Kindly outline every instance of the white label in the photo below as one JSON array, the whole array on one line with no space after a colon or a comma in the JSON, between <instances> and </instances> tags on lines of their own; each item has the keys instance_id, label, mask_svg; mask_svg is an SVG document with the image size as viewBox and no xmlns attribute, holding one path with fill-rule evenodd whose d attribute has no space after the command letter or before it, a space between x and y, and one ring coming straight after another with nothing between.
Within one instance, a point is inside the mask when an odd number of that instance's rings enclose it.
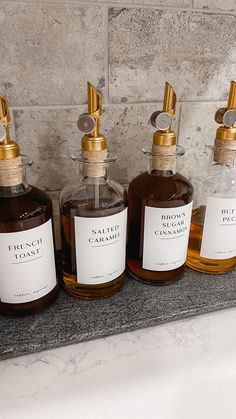
<instances>
[{"instance_id":1,"label":"white label","mask_svg":"<svg viewBox=\"0 0 236 419\"><path fill-rule=\"evenodd\" d=\"M192 206L192 202L184 206L172 208L157 208L145 206L144 227L143 260L142 268L144 269L156 271L167 271L175 269L183 265L186 260L191 218Z\"/></svg>"},{"instance_id":2,"label":"white label","mask_svg":"<svg viewBox=\"0 0 236 419\"><path fill-rule=\"evenodd\" d=\"M236 199L211 197L207 197L206 211L204 223L202 241L201 245L200 256L211 259L227 259L236 256Z\"/></svg>"},{"instance_id":3,"label":"white label","mask_svg":"<svg viewBox=\"0 0 236 419\"><path fill-rule=\"evenodd\" d=\"M46 223L38 227L24 231L8 233L0 233L0 254L1 258L0 273L0 300L5 303L17 304L30 302L38 299L49 293L56 285L56 277L55 262L52 229L52 222L50 218Z\"/></svg>"},{"instance_id":4,"label":"white label","mask_svg":"<svg viewBox=\"0 0 236 419\"><path fill-rule=\"evenodd\" d=\"M125 260L127 217L127 208L122 211L114 215L103 217L89 218L75 216L75 223L76 256L77 268L77 274L78 282L84 284L99 284L108 282L113 280L120 276L125 271Z\"/></svg>"}]
</instances>

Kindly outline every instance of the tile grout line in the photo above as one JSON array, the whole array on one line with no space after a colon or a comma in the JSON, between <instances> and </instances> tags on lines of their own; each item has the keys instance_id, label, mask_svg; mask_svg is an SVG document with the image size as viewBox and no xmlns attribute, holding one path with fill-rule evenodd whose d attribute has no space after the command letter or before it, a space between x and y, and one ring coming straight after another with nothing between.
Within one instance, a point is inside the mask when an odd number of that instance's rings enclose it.
<instances>
[{"instance_id":1,"label":"tile grout line","mask_svg":"<svg viewBox=\"0 0 236 419\"><path fill-rule=\"evenodd\" d=\"M58 105L57 104L53 105L23 105L11 106L12 111L25 110L50 110L79 109L82 107L86 107L86 104L73 104L75 105L62 104ZM150 102L145 102L123 103L104 103L106 108L120 108L136 106L145 107L158 105L162 103L161 99L160 101ZM220 103L224 104L225 103L225 99L220 99L218 100L211 100L193 101L195 100L178 101L179 104L203 104Z\"/></svg>"},{"instance_id":2,"label":"tile grout line","mask_svg":"<svg viewBox=\"0 0 236 419\"><path fill-rule=\"evenodd\" d=\"M105 70L104 68L105 74L105 84L104 99L104 103L106 107L109 103L109 7L108 5L103 7L104 16L105 36L105 60L104 58L105 64Z\"/></svg>"},{"instance_id":3,"label":"tile grout line","mask_svg":"<svg viewBox=\"0 0 236 419\"><path fill-rule=\"evenodd\" d=\"M118 3L103 1L99 2L91 1L89 3L82 0L47 0L47 5L54 4L69 6L75 6L100 7L104 6L117 8L140 9L146 9L168 11L177 11L208 14L216 14L229 15L236 16L236 10L226 10L214 9L194 8L194 0L192 0L192 7L165 6L163 5L148 5L128 3ZM37 4L37 6L40 2L43 6L43 1L33 0L3 0L2 3L6 2L7 3L14 3Z\"/></svg>"},{"instance_id":4,"label":"tile grout line","mask_svg":"<svg viewBox=\"0 0 236 419\"><path fill-rule=\"evenodd\" d=\"M82 107L86 108L87 105L85 104L77 104L73 105L65 104L56 104L50 105L52 104L48 105L22 105L10 106L11 110L15 111L26 110L50 110L58 110L63 109L61 110L68 109L78 109Z\"/></svg>"}]
</instances>

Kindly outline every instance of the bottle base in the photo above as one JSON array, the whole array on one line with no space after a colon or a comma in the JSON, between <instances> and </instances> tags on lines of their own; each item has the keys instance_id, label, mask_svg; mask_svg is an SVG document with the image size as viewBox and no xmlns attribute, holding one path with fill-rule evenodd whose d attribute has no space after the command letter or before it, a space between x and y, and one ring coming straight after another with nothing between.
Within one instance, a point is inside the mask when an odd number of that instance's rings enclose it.
<instances>
[{"instance_id":1,"label":"bottle base","mask_svg":"<svg viewBox=\"0 0 236 419\"><path fill-rule=\"evenodd\" d=\"M16 304L12 304L0 302L0 313L4 315L11 315L15 316L22 315L30 315L38 312L46 308L52 304L55 300L58 294L59 290L59 286L57 284L52 291L50 293L43 297L37 300L28 303Z\"/></svg>"},{"instance_id":2,"label":"bottle base","mask_svg":"<svg viewBox=\"0 0 236 419\"><path fill-rule=\"evenodd\" d=\"M208 274L213 275L219 275L224 274L233 270L236 264L234 258L222 260L203 259L205 258L189 256L187 259L186 264L188 267L199 272Z\"/></svg>"},{"instance_id":3,"label":"bottle base","mask_svg":"<svg viewBox=\"0 0 236 419\"><path fill-rule=\"evenodd\" d=\"M170 285L178 281L183 277L184 269L185 265L173 270L169 271L154 271L143 269L140 261L136 261L128 259L127 265L127 269L130 275L135 279L144 283L151 285L157 286L161 286Z\"/></svg>"},{"instance_id":4,"label":"bottle base","mask_svg":"<svg viewBox=\"0 0 236 419\"><path fill-rule=\"evenodd\" d=\"M65 272L63 272L63 281L65 290L72 296L78 299L85 300L95 300L108 298L119 292L123 285L126 277L125 272L120 276L114 280L103 284L93 285L82 284L78 282L76 275L72 275Z\"/></svg>"}]
</instances>

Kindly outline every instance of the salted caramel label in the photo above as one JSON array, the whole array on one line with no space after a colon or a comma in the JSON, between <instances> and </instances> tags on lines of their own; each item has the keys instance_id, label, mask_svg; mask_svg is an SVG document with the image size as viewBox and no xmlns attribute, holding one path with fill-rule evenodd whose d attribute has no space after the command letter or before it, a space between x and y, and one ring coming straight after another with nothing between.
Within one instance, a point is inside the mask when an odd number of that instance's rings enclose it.
<instances>
[{"instance_id":1,"label":"salted caramel label","mask_svg":"<svg viewBox=\"0 0 236 419\"><path fill-rule=\"evenodd\" d=\"M79 283L88 284L99 284L111 281L119 277L124 272L125 268L126 231L127 225L127 208L122 211L114 215L103 217L86 218L75 216L75 229L76 251L77 273L77 279Z\"/></svg>"}]
</instances>

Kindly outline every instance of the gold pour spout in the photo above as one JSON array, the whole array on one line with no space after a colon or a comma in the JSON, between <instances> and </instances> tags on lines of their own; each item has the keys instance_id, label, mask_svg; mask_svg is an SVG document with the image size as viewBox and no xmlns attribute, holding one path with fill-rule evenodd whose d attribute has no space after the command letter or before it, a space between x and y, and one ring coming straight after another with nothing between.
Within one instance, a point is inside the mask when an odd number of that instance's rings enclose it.
<instances>
[{"instance_id":1,"label":"gold pour spout","mask_svg":"<svg viewBox=\"0 0 236 419\"><path fill-rule=\"evenodd\" d=\"M162 111L155 111L151 116L150 123L160 131L167 132L171 131L170 130L171 125L172 121L172 115L173 117L175 113L176 101L176 95L174 90L172 86L167 82L165 82L165 86L163 103L163 107Z\"/></svg>"},{"instance_id":2,"label":"gold pour spout","mask_svg":"<svg viewBox=\"0 0 236 419\"><path fill-rule=\"evenodd\" d=\"M10 141L9 128L10 120L10 116L9 107L6 98L2 95L0 95L0 124L1 124L5 127L6 131L6 137L4 141L5 144L8 144Z\"/></svg>"},{"instance_id":3,"label":"gold pour spout","mask_svg":"<svg viewBox=\"0 0 236 419\"><path fill-rule=\"evenodd\" d=\"M10 139L10 133L9 129L10 119L10 113L8 103L6 99L3 95L0 94L0 124L5 127L6 133L5 139L2 141L0 141L0 160L9 160L20 156L20 150L18 144Z\"/></svg>"},{"instance_id":4,"label":"gold pour spout","mask_svg":"<svg viewBox=\"0 0 236 419\"><path fill-rule=\"evenodd\" d=\"M163 105L163 112L167 112L169 114L173 116L175 114L176 100L176 95L174 90L172 86L167 82L165 82L165 87Z\"/></svg>"},{"instance_id":5,"label":"gold pour spout","mask_svg":"<svg viewBox=\"0 0 236 419\"><path fill-rule=\"evenodd\" d=\"M102 96L90 82L88 82L87 85L88 105L88 113L94 117L96 123L95 126L94 131L90 134L95 137L99 135L99 127L100 123L99 119L102 114Z\"/></svg>"},{"instance_id":6,"label":"gold pour spout","mask_svg":"<svg viewBox=\"0 0 236 419\"><path fill-rule=\"evenodd\" d=\"M217 129L216 136L216 140L223 141L236 141L236 125L235 127L236 119L236 81L231 81L230 85L230 89L228 98L227 107L218 109L215 115L215 121L221 126Z\"/></svg>"},{"instance_id":7,"label":"gold pour spout","mask_svg":"<svg viewBox=\"0 0 236 419\"><path fill-rule=\"evenodd\" d=\"M230 89L228 98L227 107L218 109L215 115L215 120L218 124L222 124L226 128L232 129L233 128L236 121L236 83L235 81L231 81L230 85Z\"/></svg>"},{"instance_id":8,"label":"gold pour spout","mask_svg":"<svg viewBox=\"0 0 236 419\"><path fill-rule=\"evenodd\" d=\"M87 84L88 110L88 113L81 114L78 119L77 125L81 132L85 134L82 138L82 149L86 151L97 151L104 150L107 148L105 136L100 133L100 117L102 114L102 97L99 91L89 82Z\"/></svg>"},{"instance_id":9,"label":"gold pour spout","mask_svg":"<svg viewBox=\"0 0 236 419\"><path fill-rule=\"evenodd\" d=\"M176 102L176 94L172 86L167 82L165 82L165 88L164 93L163 106L162 111L155 111L151 116L150 122L157 130L153 135L153 143L157 145L168 146L176 144L176 133L171 130L172 118L175 114Z\"/></svg>"},{"instance_id":10,"label":"gold pour spout","mask_svg":"<svg viewBox=\"0 0 236 419\"><path fill-rule=\"evenodd\" d=\"M102 97L99 91L89 82L87 84L88 103L88 111L90 114L99 112L99 117L102 113Z\"/></svg>"},{"instance_id":11,"label":"gold pour spout","mask_svg":"<svg viewBox=\"0 0 236 419\"><path fill-rule=\"evenodd\" d=\"M235 81L231 81L230 86L230 90L228 99L227 108L228 110L232 109L236 110L236 83Z\"/></svg>"}]
</instances>

